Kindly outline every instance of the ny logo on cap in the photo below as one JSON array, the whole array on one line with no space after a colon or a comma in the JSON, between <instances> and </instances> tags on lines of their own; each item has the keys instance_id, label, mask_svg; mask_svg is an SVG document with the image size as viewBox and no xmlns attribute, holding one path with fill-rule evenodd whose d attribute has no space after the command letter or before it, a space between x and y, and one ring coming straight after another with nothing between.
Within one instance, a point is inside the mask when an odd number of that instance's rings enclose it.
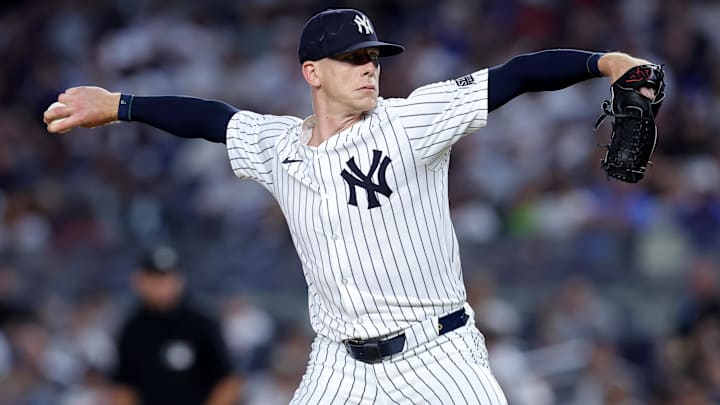
<instances>
[{"instance_id":1,"label":"ny logo on cap","mask_svg":"<svg viewBox=\"0 0 720 405\"><path fill-rule=\"evenodd\" d=\"M371 23L368 17L364 15L357 14L354 19L354 23L358 26L358 32L361 33L365 32L366 36L374 33Z\"/></svg>"}]
</instances>

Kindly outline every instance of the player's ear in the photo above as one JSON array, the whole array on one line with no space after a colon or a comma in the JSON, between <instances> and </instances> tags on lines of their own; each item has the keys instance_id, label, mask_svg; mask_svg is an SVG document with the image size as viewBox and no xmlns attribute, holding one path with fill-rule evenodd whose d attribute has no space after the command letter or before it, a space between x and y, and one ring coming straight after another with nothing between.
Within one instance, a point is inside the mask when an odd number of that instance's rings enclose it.
<instances>
[{"instance_id":1,"label":"player's ear","mask_svg":"<svg viewBox=\"0 0 720 405\"><path fill-rule=\"evenodd\" d=\"M305 61L302 66L302 70L303 76L308 84L312 87L316 88L320 86L320 81L318 71L318 67L319 67L317 63L313 61Z\"/></svg>"}]
</instances>

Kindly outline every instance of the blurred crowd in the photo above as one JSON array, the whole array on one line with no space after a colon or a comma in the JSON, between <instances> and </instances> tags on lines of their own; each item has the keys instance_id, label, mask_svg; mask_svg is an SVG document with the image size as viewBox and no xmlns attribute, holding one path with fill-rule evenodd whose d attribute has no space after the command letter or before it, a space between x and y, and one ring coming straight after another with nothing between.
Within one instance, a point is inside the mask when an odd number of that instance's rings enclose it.
<instances>
[{"instance_id":1,"label":"blurred crowd","mask_svg":"<svg viewBox=\"0 0 720 405\"><path fill-rule=\"evenodd\" d=\"M623 51L665 65L668 94L659 115L660 136L650 169L642 182L632 185L607 180L600 166L610 126L591 132L602 101L610 95L607 79L595 79L558 92L523 95L490 115L488 126L454 146L450 174L450 197L471 304L489 345L491 365L512 404L610 404L699 405L720 403L720 35L720 3L713 0L470 0L321 1L313 0L181 1L159 0L7 0L0 3L0 347L0 404L101 405L115 359L113 338L131 295L127 280L139 251L148 244L170 240L180 253L192 292L220 317L235 365L246 381L239 404L286 404L302 376L312 336L306 317L304 280L281 213L269 194L253 182L234 179L222 145L177 138L135 123L77 130L63 136L48 135L41 120L43 110L67 87L90 84L137 95L184 94L222 100L244 110L304 117L310 114L309 92L299 72L296 51L301 25L315 12L340 5L363 9L372 19L381 38L405 45L405 54L382 62L381 95L401 98L420 85L456 77L503 62L517 54L555 47Z\"/></svg>"}]
</instances>

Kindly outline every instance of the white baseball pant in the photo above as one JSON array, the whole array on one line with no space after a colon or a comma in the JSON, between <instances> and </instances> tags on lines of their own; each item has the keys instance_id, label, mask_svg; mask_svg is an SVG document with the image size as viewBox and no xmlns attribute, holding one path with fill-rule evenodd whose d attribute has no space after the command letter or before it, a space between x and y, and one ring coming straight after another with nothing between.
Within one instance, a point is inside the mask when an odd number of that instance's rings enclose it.
<instances>
[{"instance_id":1,"label":"white baseball pant","mask_svg":"<svg viewBox=\"0 0 720 405\"><path fill-rule=\"evenodd\" d=\"M389 357L380 363L369 364L356 360L349 355L343 344L318 335L314 340L307 369L290 404L294 405L357 404L456 404L507 405L507 401L490 369L484 338L471 319L468 324L425 343Z\"/></svg>"}]
</instances>

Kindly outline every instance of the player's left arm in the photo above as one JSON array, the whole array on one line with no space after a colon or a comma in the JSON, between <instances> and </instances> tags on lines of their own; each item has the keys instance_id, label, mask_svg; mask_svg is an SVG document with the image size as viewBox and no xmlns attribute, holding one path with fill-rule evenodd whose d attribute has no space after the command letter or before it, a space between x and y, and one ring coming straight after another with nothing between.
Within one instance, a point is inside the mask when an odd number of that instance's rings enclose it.
<instances>
[{"instance_id":1,"label":"player's left arm","mask_svg":"<svg viewBox=\"0 0 720 405\"><path fill-rule=\"evenodd\" d=\"M615 81L632 67L649 64L649 61L619 52L603 53L569 49L554 49L516 56L505 63L490 68L488 75L488 110L491 111L498 108L517 96L528 92L549 91L558 90L592 78L605 76L609 78L611 83ZM643 93L651 99L653 95L653 89L643 89Z\"/></svg>"},{"instance_id":2,"label":"player's left arm","mask_svg":"<svg viewBox=\"0 0 720 405\"><path fill-rule=\"evenodd\" d=\"M401 122L417 156L428 165L443 159L452 145L464 136L486 125L488 113L500 107L512 99L525 93L558 90L592 78L607 76L613 82L631 67L646 64L647 61L617 52L607 53L568 49L553 49L519 55L500 65L478 71L460 78L426 85L413 91L408 98L394 101L391 106Z\"/></svg>"}]
</instances>

